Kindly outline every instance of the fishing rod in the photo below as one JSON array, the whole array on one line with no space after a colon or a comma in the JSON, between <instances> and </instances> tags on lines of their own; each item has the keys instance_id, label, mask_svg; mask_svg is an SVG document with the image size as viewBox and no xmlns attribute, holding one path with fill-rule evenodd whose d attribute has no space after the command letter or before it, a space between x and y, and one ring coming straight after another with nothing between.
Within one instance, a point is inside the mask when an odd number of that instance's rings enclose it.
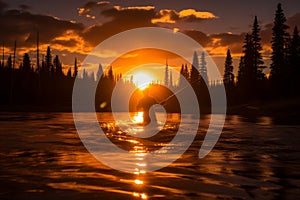
<instances>
[{"instance_id":1,"label":"fishing rod","mask_svg":"<svg viewBox=\"0 0 300 200\"><path fill-rule=\"evenodd\" d=\"M165 104L166 102L167 101L174 96L178 94L184 90L188 87L189 87L188 83L186 86L180 89L171 95L159 102L157 103L160 104ZM190 85L191 85L199 81L200 80L195 80L191 82Z\"/></svg>"}]
</instances>

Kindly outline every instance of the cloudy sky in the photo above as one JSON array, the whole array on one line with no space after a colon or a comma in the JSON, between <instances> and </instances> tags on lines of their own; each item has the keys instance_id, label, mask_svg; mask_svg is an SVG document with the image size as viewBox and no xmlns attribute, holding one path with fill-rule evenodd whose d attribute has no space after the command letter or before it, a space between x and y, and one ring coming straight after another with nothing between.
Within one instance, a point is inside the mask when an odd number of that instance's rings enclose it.
<instances>
[{"instance_id":1,"label":"cloudy sky","mask_svg":"<svg viewBox=\"0 0 300 200\"><path fill-rule=\"evenodd\" d=\"M19 60L25 52L29 52L34 61L36 30L40 32L40 45L42 55L49 44L53 50L53 54L59 54L65 67L71 66L76 56L81 62L91 50L102 41L120 32L139 27L151 27L156 26L169 28L186 34L194 39L204 47L213 58L221 71L227 49L230 48L234 57L235 66L237 66L245 33L250 31L254 16L257 15L262 29L261 33L265 59L267 64L269 59L272 23L277 3L281 2L290 27L300 26L300 1L296 0L279 1L275 0L254 0L250 1L232 0L187 0L183 1L165 0L146 0L98 1L75 0L69 1L53 0L49 1L33 0L0 0L0 39L4 42L6 55L11 53L15 39L17 43Z\"/></svg>"}]
</instances>

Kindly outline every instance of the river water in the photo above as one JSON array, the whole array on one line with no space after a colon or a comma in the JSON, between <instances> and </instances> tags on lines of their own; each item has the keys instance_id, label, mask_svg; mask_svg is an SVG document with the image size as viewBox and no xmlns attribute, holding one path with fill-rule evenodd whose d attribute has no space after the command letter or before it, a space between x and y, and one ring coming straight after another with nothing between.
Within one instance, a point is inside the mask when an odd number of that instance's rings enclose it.
<instances>
[{"instance_id":1,"label":"river water","mask_svg":"<svg viewBox=\"0 0 300 200\"><path fill-rule=\"evenodd\" d=\"M146 199L297 199L300 195L300 126L274 125L270 117L245 118L241 116L233 115L227 117L222 133L215 147L205 158L199 159L198 155L211 115L201 116L198 133L194 141L186 152L178 159L168 166L154 172L138 169L130 173L119 171L103 164L90 154L81 141L74 125L73 113L0 113L0 199ZM172 131L176 129L181 116L174 114L168 118L168 125L164 135L147 140L148 139L138 140L121 132L112 131L113 123L111 114L107 113L98 114L99 122L107 136L117 145L127 151L142 155L148 151L159 149L171 140L174 135ZM140 168L147 164L140 162Z\"/></svg>"}]
</instances>

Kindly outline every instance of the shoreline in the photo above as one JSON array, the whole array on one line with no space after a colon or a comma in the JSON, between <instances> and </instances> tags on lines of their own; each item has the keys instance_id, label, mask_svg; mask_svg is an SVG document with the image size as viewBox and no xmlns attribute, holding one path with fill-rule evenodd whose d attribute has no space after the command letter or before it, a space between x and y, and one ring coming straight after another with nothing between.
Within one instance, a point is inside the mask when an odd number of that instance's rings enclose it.
<instances>
[{"instance_id":1,"label":"shoreline","mask_svg":"<svg viewBox=\"0 0 300 200\"><path fill-rule=\"evenodd\" d=\"M257 102L247 103L239 105L227 107L227 115L239 115L251 118L264 116L268 117L272 117L275 121L275 122L287 124L300 125L300 98L294 98L292 99L288 99L271 101L267 102ZM0 112L4 113L5 112L66 112L72 112L72 106L54 105L51 106L47 105L31 106L25 105L0 105ZM210 114L209 109L203 108L201 114ZM103 111L106 112L111 112L109 111Z\"/></svg>"}]
</instances>

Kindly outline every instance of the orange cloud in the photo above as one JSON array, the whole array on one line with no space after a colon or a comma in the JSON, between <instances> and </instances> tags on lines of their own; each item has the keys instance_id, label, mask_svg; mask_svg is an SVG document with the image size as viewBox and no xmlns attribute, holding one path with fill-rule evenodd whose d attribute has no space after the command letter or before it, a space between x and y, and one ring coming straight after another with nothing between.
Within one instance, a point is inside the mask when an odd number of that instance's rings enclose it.
<instances>
[{"instance_id":1,"label":"orange cloud","mask_svg":"<svg viewBox=\"0 0 300 200\"><path fill-rule=\"evenodd\" d=\"M133 6L127 7L115 6L113 7L119 11L128 10L145 10L147 11L152 10L156 7L152 6Z\"/></svg>"},{"instance_id":2,"label":"orange cloud","mask_svg":"<svg viewBox=\"0 0 300 200\"><path fill-rule=\"evenodd\" d=\"M82 8L78 8L77 11L78 9L78 14L81 15L86 16L86 18L89 14L90 16L91 11L96 8L103 8L107 6L108 5L110 5L110 2L106 1L95 2L91 1L86 3L85 4Z\"/></svg>"},{"instance_id":3,"label":"orange cloud","mask_svg":"<svg viewBox=\"0 0 300 200\"><path fill-rule=\"evenodd\" d=\"M207 19L212 19L217 18L213 13L209 12L205 12L197 11L193 9L188 9L182 10L178 12L174 10L166 9L162 9L164 10L160 10L156 17L152 19L152 23L169 23L173 24L179 21L193 22L196 21Z\"/></svg>"},{"instance_id":4,"label":"orange cloud","mask_svg":"<svg viewBox=\"0 0 300 200\"><path fill-rule=\"evenodd\" d=\"M182 18L187 17L194 16L199 19L208 19L217 18L213 13L209 12L203 12L197 11L193 9L186 9L179 12L179 17Z\"/></svg>"},{"instance_id":5,"label":"orange cloud","mask_svg":"<svg viewBox=\"0 0 300 200\"><path fill-rule=\"evenodd\" d=\"M160 10L158 14L158 17L151 20L151 22L155 24L156 23L169 23L174 24L178 18L178 13L176 11L168 9L162 9L164 10Z\"/></svg>"}]
</instances>

